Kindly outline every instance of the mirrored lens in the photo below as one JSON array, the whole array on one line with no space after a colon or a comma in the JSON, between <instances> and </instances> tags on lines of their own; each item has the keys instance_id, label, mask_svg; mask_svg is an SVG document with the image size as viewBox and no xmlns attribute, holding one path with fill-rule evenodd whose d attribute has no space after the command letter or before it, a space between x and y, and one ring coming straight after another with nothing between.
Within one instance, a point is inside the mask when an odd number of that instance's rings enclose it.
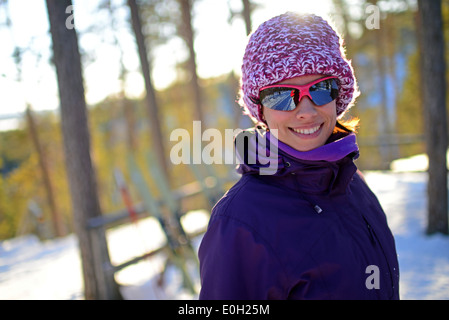
<instances>
[{"instance_id":1,"label":"mirrored lens","mask_svg":"<svg viewBox=\"0 0 449 320\"><path fill-rule=\"evenodd\" d=\"M260 91L260 98L262 105L266 107L274 110L283 111L288 111L296 109L296 105L294 102L292 92L294 93L296 89L284 87L282 88L270 88Z\"/></svg>"},{"instance_id":2,"label":"mirrored lens","mask_svg":"<svg viewBox=\"0 0 449 320\"><path fill-rule=\"evenodd\" d=\"M313 101L317 106L321 106L331 102L332 101L337 98L338 94L338 87L337 83L335 79L329 79L320 82L310 87L309 91Z\"/></svg>"}]
</instances>

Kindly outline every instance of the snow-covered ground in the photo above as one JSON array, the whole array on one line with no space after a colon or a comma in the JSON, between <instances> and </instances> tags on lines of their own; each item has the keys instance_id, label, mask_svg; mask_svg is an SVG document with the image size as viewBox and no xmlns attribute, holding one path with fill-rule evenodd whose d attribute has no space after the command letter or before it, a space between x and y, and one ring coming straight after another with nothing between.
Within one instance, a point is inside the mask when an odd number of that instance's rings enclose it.
<instances>
[{"instance_id":1,"label":"snow-covered ground","mask_svg":"<svg viewBox=\"0 0 449 320\"><path fill-rule=\"evenodd\" d=\"M422 172L406 173L376 172L369 172L366 176L367 181L378 197L387 215L389 225L395 237L400 269L400 291L401 299L449 299L449 238L438 234L430 236L425 235L427 215L427 202L426 195L427 173Z\"/></svg>"},{"instance_id":2,"label":"snow-covered ground","mask_svg":"<svg viewBox=\"0 0 449 320\"><path fill-rule=\"evenodd\" d=\"M60 300L75 299L84 299L83 294L81 265L77 240L74 234L61 239L40 242L35 236L28 236L0 241L0 300L11 299L56 299ZM181 283L182 279L179 273L175 267L169 266L165 275L164 290L155 284L166 261L165 257L162 253L124 269L116 274L116 281L122 285L121 290L123 296L127 299L191 299L196 297L182 289ZM107 235L111 261L115 266L160 247L164 242L164 235L156 219L152 218L146 218L139 221L137 225L131 224L108 230ZM199 210L190 213L183 218L182 222L187 232L192 232L207 225L208 217L207 212ZM188 266L198 290L199 282L197 268L191 262ZM193 240L193 246L197 248L201 239L197 238Z\"/></svg>"},{"instance_id":3,"label":"snow-covered ground","mask_svg":"<svg viewBox=\"0 0 449 320\"><path fill-rule=\"evenodd\" d=\"M402 299L449 299L449 238L441 235L426 236L426 188L427 174L423 172L365 172L365 178L378 197L387 214L390 227L395 236L401 273L400 292ZM76 238L72 235L62 239L40 242L33 235L0 242L0 299L83 299L81 270ZM157 275L164 262L164 258L160 255L117 273L117 281L123 285L122 294L129 299L158 299L197 298L179 290L180 277L174 268L168 270L165 290L161 290L155 285ZM161 244L163 236L159 227L155 220L149 218L141 221L137 226L131 225L118 228L108 231L108 239L112 263L117 264ZM184 222L187 228L203 227L207 222L207 217L201 212L193 212ZM195 265L190 267L195 271ZM200 239L196 239L196 246Z\"/></svg>"}]
</instances>

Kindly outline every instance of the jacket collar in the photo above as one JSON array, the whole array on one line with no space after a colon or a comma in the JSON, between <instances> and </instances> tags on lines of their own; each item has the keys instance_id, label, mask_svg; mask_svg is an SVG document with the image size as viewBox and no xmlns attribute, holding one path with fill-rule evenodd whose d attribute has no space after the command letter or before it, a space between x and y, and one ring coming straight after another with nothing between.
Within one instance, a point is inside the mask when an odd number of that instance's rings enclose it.
<instances>
[{"instance_id":1,"label":"jacket collar","mask_svg":"<svg viewBox=\"0 0 449 320\"><path fill-rule=\"evenodd\" d=\"M242 160L246 158L240 154L242 150L237 150L237 154L241 163L237 169L238 172L244 174L258 175L261 179L273 184L277 184L306 194L338 194L345 193L350 181L357 169L353 161L358 157L359 153L355 133L348 134L340 133L332 135L325 145L310 151L302 152L296 150L270 136L269 132L260 132L256 130L252 130L247 147L244 151L257 160L252 162ZM258 149L257 139L267 139L267 144L272 148L277 145L277 170L270 175L260 175L260 171L268 161L262 161L262 157L266 155L266 151L260 152Z\"/></svg>"},{"instance_id":2,"label":"jacket collar","mask_svg":"<svg viewBox=\"0 0 449 320\"><path fill-rule=\"evenodd\" d=\"M287 145L281 141L278 141L278 145L280 150L296 159L311 161L322 161L335 162L343 158L352 153L358 153L358 147L356 141L356 137L354 133L347 134L341 133L332 134L326 143L326 144L318 148L309 151L303 152L297 150Z\"/></svg>"}]
</instances>

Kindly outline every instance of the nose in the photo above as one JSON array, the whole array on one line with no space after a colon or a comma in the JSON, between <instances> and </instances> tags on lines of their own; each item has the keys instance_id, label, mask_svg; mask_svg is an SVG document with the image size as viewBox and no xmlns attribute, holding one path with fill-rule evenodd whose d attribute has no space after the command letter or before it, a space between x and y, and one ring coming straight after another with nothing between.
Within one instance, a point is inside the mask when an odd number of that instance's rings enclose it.
<instances>
[{"instance_id":1,"label":"nose","mask_svg":"<svg viewBox=\"0 0 449 320\"><path fill-rule=\"evenodd\" d=\"M295 108L296 116L299 119L308 119L312 118L317 115L317 112L315 108L316 107L315 105L308 96L304 96L297 105L296 110Z\"/></svg>"}]
</instances>

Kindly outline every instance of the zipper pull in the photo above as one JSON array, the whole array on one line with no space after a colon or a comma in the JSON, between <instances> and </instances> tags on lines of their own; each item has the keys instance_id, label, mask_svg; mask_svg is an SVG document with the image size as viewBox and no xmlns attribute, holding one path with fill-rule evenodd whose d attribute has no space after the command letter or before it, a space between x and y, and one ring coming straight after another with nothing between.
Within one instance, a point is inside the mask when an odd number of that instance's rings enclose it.
<instances>
[{"instance_id":1,"label":"zipper pull","mask_svg":"<svg viewBox=\"0 0 449 320\"><path fill-rule=\"evenodd\" d=\"M321 214L323 211L323 209L317 205L316 206L315 204L314 209L318 214Z\"/></svg>"},{"instance_id":2,"label":"zipper pull","mask_svg":"<svg viewBox=\"0 0 449 320\"><path fill-rule=\"evenodd\" d=\"M364 219L368 229L370 236L371 241L373 245L376 245L375 236L374 238L374 233L371 226L370 225L366 220L367 219Z\"/></svg>"}]
</instances>

